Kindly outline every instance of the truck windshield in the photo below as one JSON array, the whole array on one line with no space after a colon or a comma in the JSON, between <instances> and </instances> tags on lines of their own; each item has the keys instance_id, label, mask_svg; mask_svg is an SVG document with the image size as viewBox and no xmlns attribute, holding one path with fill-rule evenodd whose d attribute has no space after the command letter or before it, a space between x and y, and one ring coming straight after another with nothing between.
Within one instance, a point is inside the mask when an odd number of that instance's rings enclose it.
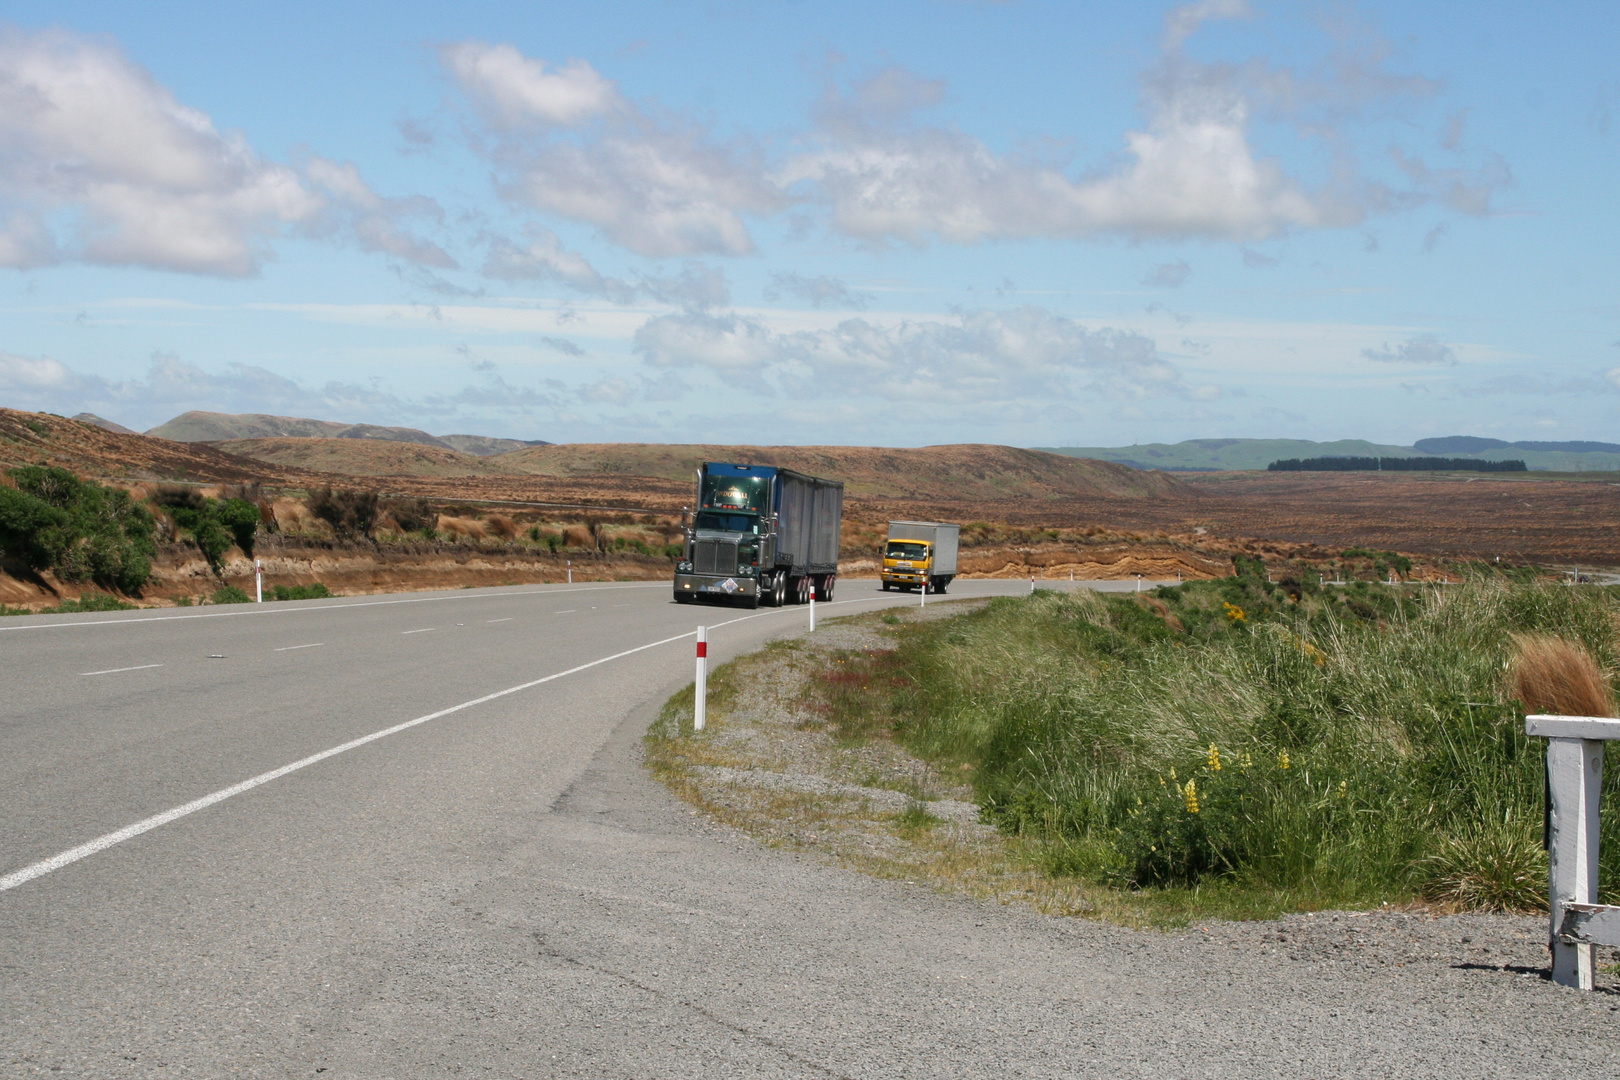
<instances>
[{"instance_id":1,"label":"truck windshield","mask_svg":"<svg viewBox=\"0 0 1620 1080\"><path fill-rule=\"evenodd\" d=\"M749 477L706 475L702 479L700 509L751 511L757 514L765 512L769 489L770 479L766 477Z\"/></svg>"},{"instance_id":2,"label":"truck windshield","mask_svg":"<svg viewBox=\"0 0 1620 1080\"><path fill-rule=\"evenodd\" d=\"M923 543L902 541L891 541L887 548L886 557L892 559L924 560L928 558L928 545Z\"/></svg>"},{"instance_id":3,"label":"truck windshield","mask_svg":"<svg viewBox=\"0 0 1620 1080\"><path fill-rule=\"evenodd\" d=\"M695 528L738 533L748 533L757 535L760 531L760 521L756 515L740 513L725 513L713 511L701 511L696 515Z\"/></svg>"}]
</instances>

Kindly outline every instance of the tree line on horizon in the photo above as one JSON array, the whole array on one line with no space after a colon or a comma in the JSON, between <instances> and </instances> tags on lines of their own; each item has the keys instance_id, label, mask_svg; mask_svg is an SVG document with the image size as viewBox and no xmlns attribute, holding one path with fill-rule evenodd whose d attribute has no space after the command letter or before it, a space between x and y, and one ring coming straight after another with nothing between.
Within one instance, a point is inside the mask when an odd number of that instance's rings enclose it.
<instances>
[{"instance_id":1,"label":"tree line on horizon","mask_svg":"<svg viewBox=\"0 0 1620 1080\"><path fill-rule=\"evenodd\" d=\"M1324 457L1283 459L1271 462L1267 467L1267 471L1448 471L1513 472L1527 471L1526 461L1518 459L1494 461L1469 458L1424 457Z\"/></svg>"}]
</instances>

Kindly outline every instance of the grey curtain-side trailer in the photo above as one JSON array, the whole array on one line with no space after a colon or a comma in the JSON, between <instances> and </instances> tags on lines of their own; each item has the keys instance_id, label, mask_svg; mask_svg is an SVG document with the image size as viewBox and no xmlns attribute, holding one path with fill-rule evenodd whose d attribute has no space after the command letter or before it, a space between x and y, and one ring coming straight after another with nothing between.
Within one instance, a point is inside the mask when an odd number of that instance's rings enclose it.
<instances>
[{"instance_id":1,"label":"grey curtain-side trailer","mask_svg":"<svg viewBox=\"0 0 1620 1080\"><path fill-rule=\"evenodd\" d=\"M837 574L843 493L843 482L813 477L792 470L770 466L710 462L697 470L697 504L687 529L685 557L677 563L673 589L675 601L685 603L700 599L735 600L748 607L807 602L813 586L818 600L831 599Z\"/></svg>"}]
</instances>

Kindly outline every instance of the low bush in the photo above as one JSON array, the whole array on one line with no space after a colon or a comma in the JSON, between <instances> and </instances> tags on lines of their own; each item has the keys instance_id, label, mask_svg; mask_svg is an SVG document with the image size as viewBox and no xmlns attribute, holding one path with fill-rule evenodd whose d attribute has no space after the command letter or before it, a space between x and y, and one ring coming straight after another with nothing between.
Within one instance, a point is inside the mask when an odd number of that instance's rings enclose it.
<instances>
[{"instance_id":1,"label":"low bush","mask_svg":"<svg viewBox=\"0 0 1620 1080\"><path fill-rule=\"evenodd\" d=\"M916 753L972 775L985 818L1036 843L1047 869L1140 890L1198 890L1207 885L1289 898L1284 906L1369 903L1421 895L1458 906L1517 909L1545 902L1545 859L1540 850L1544 746L1523 734L1524 705L1509 675L1520 634L1552 635L1589 656L1597 671L1614 672L1620 605L1610 591L1516 584L1497 578L1425 593L1369 585L1314 592L1249 574L1126 597L1040 592L950 620L899 627L894 653L854 654L825 675L816 692L834 725L851 737L885 727ZM1609 755L1600 889L1620 900L1620 765ZM1588 670L1586 695L1610 693Z\"/></svg>"},{"instance_id":2,"label":"low bush","mask_svg":"<svg viewBox=\"0 0 1620 1080\"><path fill-rule=\"evenodd\" d=\"M379 516L379 499L375 492L326 487L310 490L307 501L308 508L315 516L329 525L338 537L350 539L371 539Z\"/></svg>"},{"instance_id":3,"label":"low bush","mask_svg":"<svg viewBox=\"0 0 1620 1080\"><path fill-rule=\"evenodd\" d=\"M333 595L324 584L316 583L309 585L296 585L292 586L276 585L271 590L271 599L275 601L285 601L328 598Z\"/></svg>"},{"instance_id":4,"label":"low bush","mask_svg":"<svg viewBox=\"0 0 1620 1080\"><path fill-rule=\"evenodd\" d=\"M137 605L105 593L86 593L78 598L64 601L53 607L45 609L40 613L51 614L60 614L130 610L136 609Z\"/></svg>"},{"instance_id":5,"label":"low bush","mask_svg":"<svg viewBox=\"0 0 1620 1080\"><path fill-rule=\"evenodd\" d=\"M0 485L0 551L36 572L50 569L65 581L91 581L105 588L136 594L151 577L151 559L156 551L153 517L124 490L82 480L65 469L43 466L24 466L7 471L15 487Z\"/></svg>"},{"instance_id":6,"label":"low bush","mask_svg":"<svg viewBox=\"0 0 1620 1080\"><path fill-rule=\"evenodd\" d=\"M168 512L180 530L189 535L217 575L221 570L223 558L234 543L250 558L253 552L255 536L261 520L260 510L254 502L240 498L220 500L206 497L194 488L172 485L159 489L153 499Z\"/></svg>"},{"instance_id":7,"label":"low bush","mask_svg":"<svg viewBox=\"0 0 1620 1080\"><path fill-rule=\"evenodd\" d=\"M253 598L240 588L230 585L222 585L215 590L210 599L210 603L217 604L230 604L249 603L253 602Z\"/></svg>"}]
</instances>

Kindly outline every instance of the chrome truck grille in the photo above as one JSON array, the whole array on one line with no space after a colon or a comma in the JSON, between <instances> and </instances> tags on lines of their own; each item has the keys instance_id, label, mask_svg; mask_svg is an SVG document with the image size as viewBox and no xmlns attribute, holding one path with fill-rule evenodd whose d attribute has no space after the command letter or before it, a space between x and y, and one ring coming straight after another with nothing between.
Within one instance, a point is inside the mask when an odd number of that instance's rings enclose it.
<instances>
[{"instance_id":1,"label":"chrome truck grille","mask_svg":"<svg viewBox=\"0 0 1620 1080\"><path fill-rule=\"evenodd\" d=\"M736 559L737 545L733 542L706 539L695 541L693 554L694 572L702 574L721 574L730 575L736 572Z\"/></svg>"}]
</instances>

